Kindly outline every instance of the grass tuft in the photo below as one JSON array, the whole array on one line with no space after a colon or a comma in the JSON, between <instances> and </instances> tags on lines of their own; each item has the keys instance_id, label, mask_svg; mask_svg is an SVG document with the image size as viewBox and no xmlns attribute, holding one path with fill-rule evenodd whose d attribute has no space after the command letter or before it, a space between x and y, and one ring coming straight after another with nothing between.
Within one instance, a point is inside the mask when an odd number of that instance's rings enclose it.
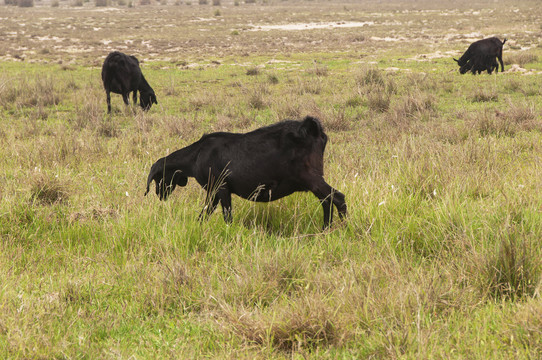
<instances>
[{"instance_id":1,"label":"grass tuft","mask_svg":"<svg viewBox=\"0 0 542 360\"><path fill-rule=\"evenodd\" d=\"M477 88L471 97L471 101L474 102L489 102L494 101L494 102L498 101L498 96L499 98L497 91L493 89L491 90L486 89L482 88Z\"/></svg>"},{"instance_id":2,"label":"grass tuft","mask_svg":"<svg viewBox=\"0 0 542 360\"><path fill-rule=\"evenodd\" d=\"M398 103L394 106L393 110L395 113L396 117L413 118L423 118L433 113L436 109L436 98L430 94L425 93L421 92L416 92L406 95L401 98Z\"/></svg>"},{"instance_id":3,"label":"grass tuft","mask_svg":"<svg viewBox=\"0 0 542 360\"><path fill-rule=\"evenodd\" d=\"M363 86L372 85L385 86L385 79L382 71L375 68L368 67L360 70L359 74L356 76L356 80L357 84Z\"/></svg>"},{"instance_id":4,"label":"grass tuft","mask_svg":"<svg viewBox=\"0 0 542 360\"><path fill-rule=\"evenodd\" d=\"M289 305L273 311L262 312L257 310L252 312L240 311L233 311L226 314L229 327L236 333L242 336L250 342L284 351L298 351L314 349L319 346L329 346L338 343L341 338L333 319L333 312L318 298L302 298Z\"/></svg>"},{"instance_id":5,"label":"grass tuft","mask_svg":"<svg viewBox=\"0 0 542 360\"><path fill-rule=\"evenodd\" d=\"M391 98L389 94L383 91L375 91L373 92L369 92L367 96L367 104L370 110L381 112L386 112L390 108Z\"/></svg>"},{"instance_id":6,"label":"grass tuft","mask_svg":"<svg viewBox=\"0 0 542 360\"><path fill-rule=\"evenodd\" d=\"M246 75L251 76L259 75L260 73L260 69L257 67L251 67L246 70Z\"/></svg>"},{"instance_id":7,"label":"grass tuft","mask_svg":"<svg viewBox=\"0 0 542 360\"><path fill-rule=\"evenodd\" d=\"M30 192L31 196L31 201L37 203L44 205L49 205L66 202L69 198L69 194L67 185L59 180L58 177L50 177L43 175L38 175L33 181Z\"/></svg>"},{"instance_id":8,"label":"grass tuft","mask_svg":"<svg viewBox=\"0 0 542 360\"><path fill-rule=\"evenodd\" d=\"M314 67L310 68L307 72L310 74L317 76L327 76L329 73L329 67L316 64L315 63Z\"/></svg>"},{"instance_id":9,"label":"grass tuft","mask_svg":"<svg viewBox=\"0 0 542 360\"><path fill-rule=\"evenodd\" d=\"M519 64L517 65L522 66L523 66L527 64L534 63L538 61L538 55L537 55L532 52L524 51L519 52L509 53L504 57L503 61L505 65Z\"/></svg>"},{"instance_id":10,"label":"grass tuft","mask_svg":"<svg viewBox=\"0 0 542 360\"><path fill-rule=\"evenodd\" d=\"M497 298L514 300L520 298L533 296L542 279L542 271L540 259L540 255L535 252L533 246L525 239L517 233L512 231L504 234L500 241L499 248L495 254L489 255L485 271L489 284L490 293Z\"/></svg>"}]
</instances>

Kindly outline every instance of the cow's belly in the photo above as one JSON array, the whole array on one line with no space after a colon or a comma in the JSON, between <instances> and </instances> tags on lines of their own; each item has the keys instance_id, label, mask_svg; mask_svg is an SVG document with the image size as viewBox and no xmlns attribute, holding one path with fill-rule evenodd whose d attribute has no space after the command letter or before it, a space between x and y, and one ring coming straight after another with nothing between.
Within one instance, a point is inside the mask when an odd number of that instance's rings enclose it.
<instances>
[{"instance_id":1,"label":"cow's belly","mask_svg":"<svg viewBox=\"0 0 542 360\"><path fill-rule=\"evenodd\" d=\"M297 183L290 181L270 181L265 183L255 184L244 184L244 186L229 186L231 192L241 197L252 201L265 202L273 201L284 197L298 191L307 191Z\"/></svg>"}]
</instances>

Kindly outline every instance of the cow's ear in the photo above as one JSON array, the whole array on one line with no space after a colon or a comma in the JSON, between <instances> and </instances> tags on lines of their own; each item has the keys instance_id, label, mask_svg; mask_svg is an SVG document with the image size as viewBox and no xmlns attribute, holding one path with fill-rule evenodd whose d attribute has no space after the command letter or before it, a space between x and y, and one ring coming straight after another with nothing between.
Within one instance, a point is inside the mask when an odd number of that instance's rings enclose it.
<instances>
[{"instance_id":1,"label":"cow's ear","mask_svg":"<svg viewBox=\"0 0 542 360\"><path fill-rule=\"evenodd\" d=\"M299 130L299 133L300 137L312 136L313 137L319 137L323 132L322 126L320 122L316 117L306 116L303 121Z\"/></svg>"},{"instance_id":2,"label":"cow's ear","mask_svg":"<svg viewBox=\"0 0 542 360\"><path fill-rule=\"evenodd\" d=\"M459 63L459 60L458 60L454 58L453 59L454 61L458 63Z\"/></svg>"},{"instance_id":3,"label":"cow's ear","mask_svg":"<svg viewBox=\"0 0 542 360\"><path fill-rule=\"evenodd\" d=\"M181 170L175 170L173 174L171 182L176 184L177 185L182 187L186 186L188 181L188 177L183 174Z\"/></svg>"}]
</instances>

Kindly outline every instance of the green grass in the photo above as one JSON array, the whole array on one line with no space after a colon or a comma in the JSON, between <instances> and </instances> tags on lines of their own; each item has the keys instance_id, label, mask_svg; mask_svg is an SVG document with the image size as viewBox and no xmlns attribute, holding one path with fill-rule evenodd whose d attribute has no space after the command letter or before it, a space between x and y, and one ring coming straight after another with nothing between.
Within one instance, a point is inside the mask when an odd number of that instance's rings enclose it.
<instances>
[{"instance_id":1,"label":"green grass","mask_svg":"<svg viewBox=\"0 0 542 360\"><path fill-rule=\"evenodd\" d=\"M519 50L537 40L523 28L539 30L540 9L534 1L515 1L516 13L504 6L493 12L485 2L458 4L459 10L447 9L447 2L385 5L310 1L231 5L222 1L219 20L206 21L216 9L202 5L153 5L96 13L92 2L77 9L36 4L30 9L0 6L9 16L0 26L9 36L25 21L28 32L0 42L7 55L0 62L0 359L57 358L67 359L152 358L315 358L487 359L538 358L542 355L542 262L542 179L542 105L538 71L542 71L541 47ZM264 205L233 197L233 223L225 224L219 209L205 222L197 222L206 194L193 179L163 203L152 193L143 197L148 171L154 161L212 131L247 131L287 118L300 118L308 114L321 118L329 138L325 156L326 181L345 194L350 216L322 232L322 207L311 193L301 193ZM156 92L159 104L146 113L135 106L125 107L119 95L112 95L113 113L107 116L99 69L107 51L100 42L108 25L114 47L134 39L134 52L142 60L143 73ZM460 75L450 55L440 58L415 56L448 51L464 51L470 39L442 40L454 27L458 35L473 32L468 21L480 17L487 19L483 34L508 34L503 57L534 74ZM324 30L260 32L247 30L247 24L372 20L376 11L391 20L371 27ZM44 32L30 20L51 17L46 27L51 36L67 37L66 25L80 23L76 35L89 52L69 52L69 41L54 49L51 41L42 39L42 51L21 50ZM172 26L154 27L157 12L163 15L163 24L185 22L182 34ZM127 37L124 27L136 17L147 19ZM385 42L370 37L403 36L410 42ZM150 48L139 48L141 40L151 40Z\"/></svg>"}]
</instances>

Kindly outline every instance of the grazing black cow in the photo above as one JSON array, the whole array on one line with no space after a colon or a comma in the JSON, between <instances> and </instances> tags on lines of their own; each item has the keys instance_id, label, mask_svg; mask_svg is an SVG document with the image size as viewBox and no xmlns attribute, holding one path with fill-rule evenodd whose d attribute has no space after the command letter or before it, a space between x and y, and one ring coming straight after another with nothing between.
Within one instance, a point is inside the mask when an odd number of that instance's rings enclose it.
<instances>
[{"instance_id":1,"label":"grazing black cow","mask_svg":"<svg viewBox=\"0 0 542 360\"><path fill-rule=\"evenodd\" d=\"M261 202L273 201L299 191L310 191L317 196L323 206L324 218L324 228L330 225L333 215L333 204L337 207L340 218L346 217L347 211L344 194L328 185L323 177L323 156L327 141L327 137L318 118L306 116L302 121L287 120L243 134L222 132L207 134L195 143L174 152L160 159L153 164L148 177L145 195L149 192L150 182L155 181L156 193L161 200L166 200L176 186L186 186L189 177L193 177L207 192L206 205L200 215L200 219L212 214L220 200L225 221L231 222L231 193L250 200Z\"/></svg>"},{"instance_id":2,"label":"grazing black cow","mask_svg":"<svg viewBox=\"0 0 542 360\"><path fill-rule=\"evenodd\" d=\"M497 73L498 71L498 65L495 59L499 60L501 67L501 72L504 72L504 66L502 58L502 54L503 46L507 39L501 42L498 38L493 37L473 42L459 60L454 59L460 67L460 73L463 74L470 70L474 75L477 71L479 75L483 71L487 70L490 75L495 67Z\"/></svg>"},{"instance_id":3,"label":"grazing black cow","mask_svg":"<svg viewBox=\"0 0 542 360\"><path fill-rule=\"evenodd\" d=\"M108 113L111 112L110 92L121 94L125 104L128 104L129 93L133 91L133 102L137 104L137 91L140 91L140 106L145 110L151 109L152 103L157 104L156 95L144 77L139 66L139 62L136 57L127 55L117 51L110 53L106 58L102 67L102 80L106 92L107 98Z\"/></svg>"}]
</instances>

